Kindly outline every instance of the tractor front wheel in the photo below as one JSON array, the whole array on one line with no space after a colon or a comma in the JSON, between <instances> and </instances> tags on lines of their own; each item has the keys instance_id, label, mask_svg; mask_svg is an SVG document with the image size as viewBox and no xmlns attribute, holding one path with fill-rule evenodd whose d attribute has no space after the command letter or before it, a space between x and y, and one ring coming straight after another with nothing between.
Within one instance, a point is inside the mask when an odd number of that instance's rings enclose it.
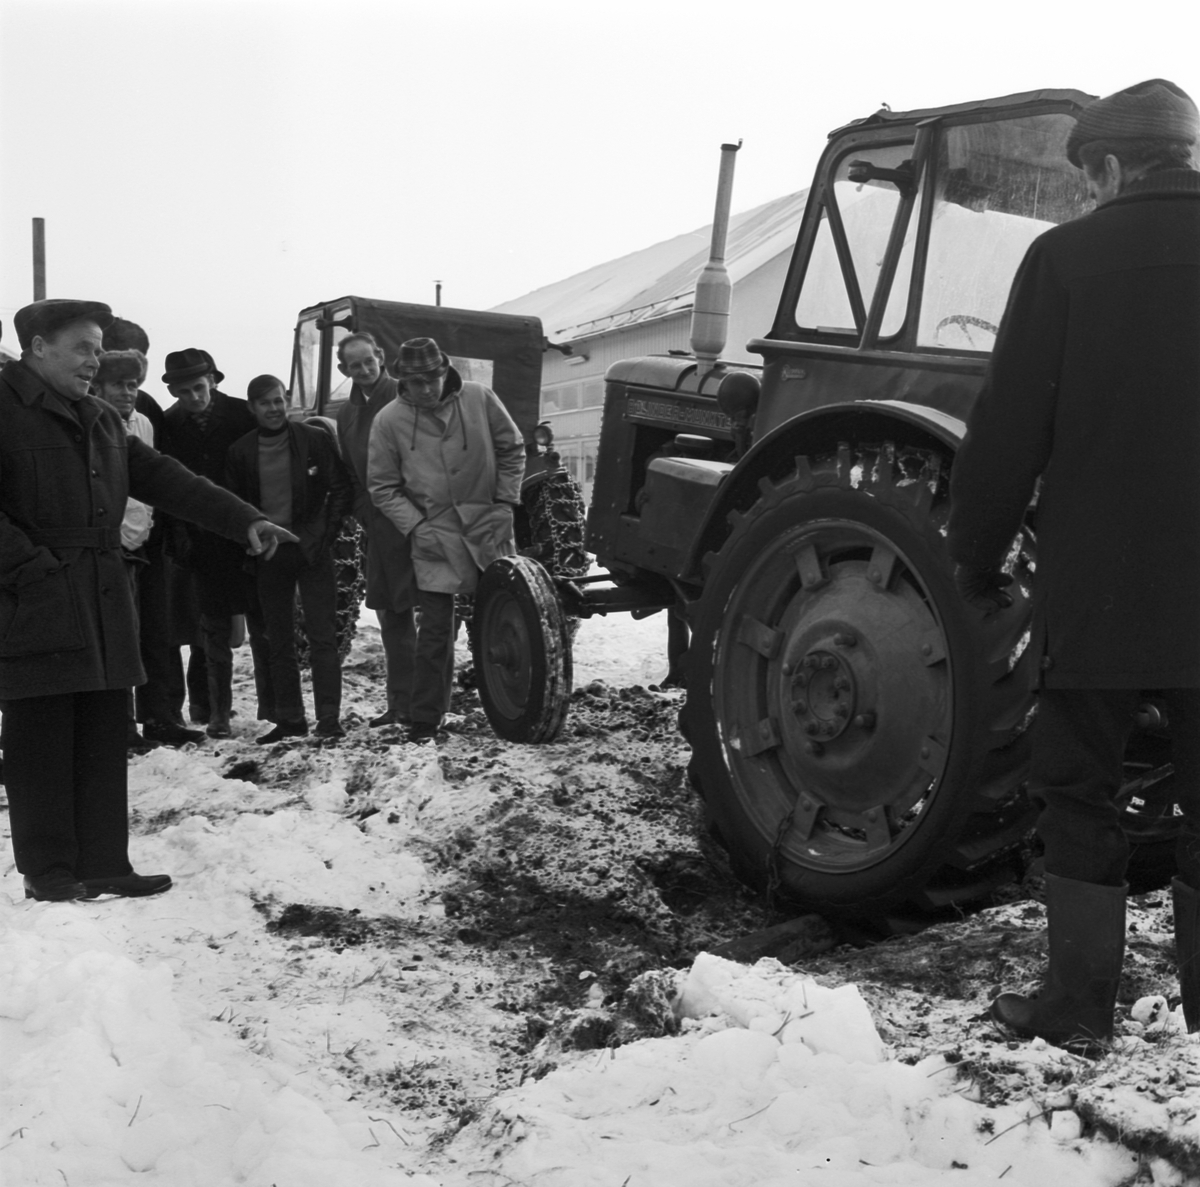
<instances>
[{"instance_id":1,"label":"tractor front wheel","mask_svg":"<svg viewBox=\"0 0 1200 1187\"><path fill-rule=\"evenodd\" d=\"M566 718L572 683L571 641L566 619L550 576L537 561L520 555L496 559L483 573L474 597L473 656L478 690L485 713L497 734L510 741L532 743L550 742L558 735Z\"/></svg>"}]
</instances>

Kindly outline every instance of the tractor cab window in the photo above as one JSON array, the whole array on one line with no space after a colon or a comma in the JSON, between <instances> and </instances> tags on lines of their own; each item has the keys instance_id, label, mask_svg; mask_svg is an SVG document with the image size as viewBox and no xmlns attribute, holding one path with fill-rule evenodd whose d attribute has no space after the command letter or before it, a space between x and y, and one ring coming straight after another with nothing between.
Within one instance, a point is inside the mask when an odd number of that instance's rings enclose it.
<instances>
[{"instance_id":1,"label":"tractor cab window","mask_svg":"<svg viewBox=\"0 0 1200 1187\"><path fill-rule=\"evenodd\" d=\"M917 345L967 351L991 351L1016 270L1031 242L1050 226L1076 218L1090 207L1082 174L1066 161L1066 140L1075 120L1064 113L947 127L939 137L936 180Z\"/></svg>"},{"instance_id":2,"label":"tractor cab window","mask_svg":"<svg viewBox=\"0 0 1200 1187\"><path fill-rule=\"evenodd\" d=\"M296 333L291 384L291 402L294 409L312 412L316 409L318 399L321 334L314 317L303 321L298 325Z\"/></svg>"},{"instance_id":3,"label":"tractor cab window","mask_svg":"<svg viewBox=\"0 0 1200 1187\"><path fill-rule=\"evenodd\" d=\"M901 199L899 184L880 175L903 175L913 155L912 143L853 149L839 163L825 197L820 220L796 310L797 326L821 333L855 335L860 332L874 296L884 256ZM880 329L880 338L895 336L903 324L911 277L916 224L911 218ZM847 267L843 269L838 250L839 237L844 241ZM854 180L866 174L870 180Z\"/></svg>"},{"instance_id":4,"label":"tractor cab window","mask_svg":"<svg viewBox=\"0 0 1200 1187\"><path fill-rule=\"evenodd\" d=\"M335 323L331 331L331 365L334 369L331 378L329 403L348 399L353 385L352 379L344 376L336 368L338 360L337 349L341 341L351 333L349 326Z\"/></svg>"}]
</instances>

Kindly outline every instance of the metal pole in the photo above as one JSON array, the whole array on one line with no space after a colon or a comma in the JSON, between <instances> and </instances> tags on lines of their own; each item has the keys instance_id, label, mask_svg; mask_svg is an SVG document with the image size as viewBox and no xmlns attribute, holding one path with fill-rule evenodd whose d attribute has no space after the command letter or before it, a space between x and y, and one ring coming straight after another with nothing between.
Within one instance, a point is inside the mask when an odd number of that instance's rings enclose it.
<instances>
[{"instance_id":1,"label":"metal pole","mask_svg":"<svg viewBox=\"0 0 1200 1187\"><path fill-rule=\"evenodd\" d=\"M45 300L46 295L45 234L45 218L35 217L32 220L33 270L33 301Z\"/></svg>"},{"instance_id":2,"label":"metal pole","mask_svg":"<svg viewBox=\"0 0 1200 1187\"><path fill-rule=\"evenodd\" d=\"M435 305L439 307L441 306L442 282L438 279L435 283Z\"/></svg>"}]
</instances>

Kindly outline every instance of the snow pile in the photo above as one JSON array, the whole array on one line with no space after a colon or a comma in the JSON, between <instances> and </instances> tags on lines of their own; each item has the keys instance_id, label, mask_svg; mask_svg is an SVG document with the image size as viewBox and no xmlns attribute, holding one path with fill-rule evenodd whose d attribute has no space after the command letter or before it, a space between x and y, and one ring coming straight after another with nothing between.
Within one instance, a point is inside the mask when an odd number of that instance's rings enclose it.
<instances>
[{"instance_id":1,"label":"snow pile","mask_svg":"<svg viewBox=\"0 0 1200 1187\"><path fill-rule=\"evenodd\" d=\"M828 990L770 960L748 969L702 954L682 981L678 1007L685 1021L681 1037L647 1040L580 1058L540 1081L500 1096L491 1115L464 1134L450 1150L462 1166L493 1153L490 1182L537 1182L540 1187L687 1186L692 1187L790 1187L809 1182L836 1187L947 1182L960 1187L1004 1182L1027 1187L1113 1187L1128 1180L1138 1163L1128 1150L1097 1139L1079 1142L1079 1118L1066 1107L1043 1118L1030 1103L987 1109L965 1098L950 1061L934 1055L912 1066L889 1060L864 1004L852 986ZM455 1184L478 1181L468 1172Z\"/></svg>"},{"instance_id":2,"label":"snow pile","mask_svg":"<svg viewBox=\"0 0 1200 1187\"><path fill-rule=\"evenodd\" d=\"M286 1065L252 1056L217 1025L176 1002L170 970L163 964L142 967L112 949L101 926L70 905L39 905L0 937L0 1032L5 1055L0 1094L6 1119L5 1174L8 1184L65 1183L95 1187L131 1182L188 1187L284 1183L291 1187L328 1187L332 1184L383 1185L402 1177L360 1153L373 1139L363 1116L336 1116L290 1085L294 1073Z\"/></svg>"}]
</instances>

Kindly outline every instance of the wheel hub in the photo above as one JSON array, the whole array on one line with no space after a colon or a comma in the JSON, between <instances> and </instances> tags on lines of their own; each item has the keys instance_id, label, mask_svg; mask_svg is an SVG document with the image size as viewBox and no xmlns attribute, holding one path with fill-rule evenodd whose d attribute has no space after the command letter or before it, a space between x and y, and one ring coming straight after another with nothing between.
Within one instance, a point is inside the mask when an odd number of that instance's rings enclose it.
<instances>
[{"instance_id":1,"label":"wheel hub","mask_svg":"<svg viewBox=\"0 0 1200 1187\"><path fill-rule=\"evenodd\" d=\"M815 748L842 735L862 715L858 711L859 691L854 669L833 639L829 645L811 648L799 664L794 666L791 676L791 707L802 730L812 741L809 753L817 753ZM843 640L851 637L840 633L836 639Z\"/></svg>"}]
</instances>

